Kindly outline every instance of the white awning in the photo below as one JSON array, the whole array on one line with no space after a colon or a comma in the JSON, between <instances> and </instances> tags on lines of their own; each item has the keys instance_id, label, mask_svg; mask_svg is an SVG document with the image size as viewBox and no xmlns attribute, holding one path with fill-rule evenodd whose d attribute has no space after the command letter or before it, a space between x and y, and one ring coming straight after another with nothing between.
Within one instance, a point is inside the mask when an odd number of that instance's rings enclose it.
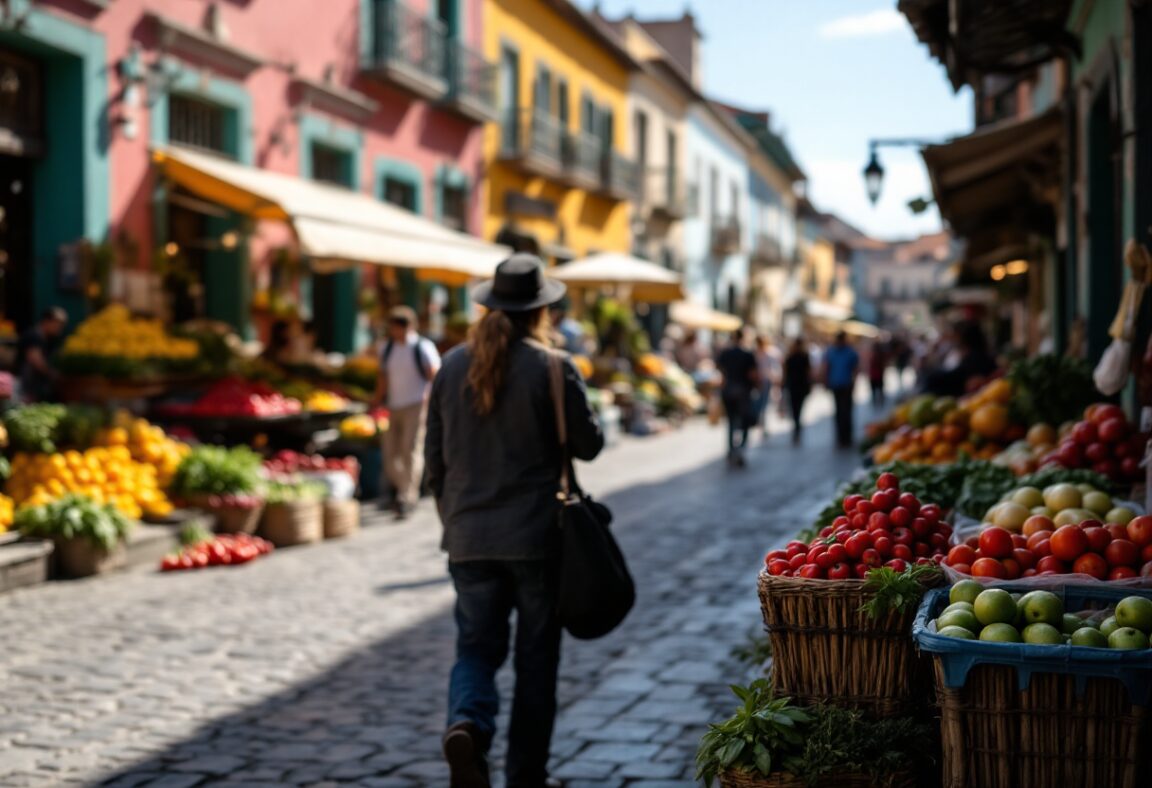
<instances>
[{"instance_id":1,"label":"white awning","mask_svg":"<svg viewBox=\"0 0 1152 788\"><path fill-rule=\"evenodd\" d=\"M667 303L684 298L680 275L656 264L623 253L601 253L548 269L549 276L566 283L570 288L597 289L617 289L624 296L636 301L652 303Z\"/></svg>"},{"instance_id":2,"label":"white awning","mask_svg":"<svg viewBox=\"0 0 1152 788\"><path fill-rule=\"evenodd\" d=\"M326 268L361 262L415 269L440 270L459 277L476 278L491 276L497 264L511 253L509 249L442 226L420 216L358 192L281 173L254 168L205 153L172 146L153 150L153 161L169 179L200 197L256 219L279 220L292 224L302 251Z\"/></svg>"},{"instance_id":3,"label":"white awning","mask_svg":"<svg viewBox=\"0 0 1152 788\"><path fill-rule=\"evenodd\" d=\"M706 329L723 332L730 332L738 330L744 322L739 317L691 301L679 301L671 304L669 316L672 321L687 328Z\"/></svg>"}]
</instances>

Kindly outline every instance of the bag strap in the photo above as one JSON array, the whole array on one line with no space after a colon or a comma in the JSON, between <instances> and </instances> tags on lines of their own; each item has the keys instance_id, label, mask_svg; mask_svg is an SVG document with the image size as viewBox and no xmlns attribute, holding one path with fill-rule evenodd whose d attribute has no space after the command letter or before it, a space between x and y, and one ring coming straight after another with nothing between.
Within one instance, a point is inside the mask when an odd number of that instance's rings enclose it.
<instances>
[{"instance_id":1,"label":"bag strap","mask_svg":"<svg viewBox=\"0 0 1152 788\"><path fill-rule=\"evenodd\" d=\"M552 350L549 354L549 370L551 397L553 402L557 425L557 432L562 455L561 464L560 486L558 497L563 501L567 501L571 493L571 483L567 447L567 427L565 411L564 375L562 355Z\"/></svg>"}]
</instances>

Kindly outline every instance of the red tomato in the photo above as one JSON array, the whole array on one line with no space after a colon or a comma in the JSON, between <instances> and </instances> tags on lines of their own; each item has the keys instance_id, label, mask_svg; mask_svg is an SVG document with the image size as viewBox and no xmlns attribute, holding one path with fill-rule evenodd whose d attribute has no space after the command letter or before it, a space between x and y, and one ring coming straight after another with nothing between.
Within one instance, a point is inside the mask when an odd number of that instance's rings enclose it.
<instances>
[{"instance_id":1,"label":"red tomato","mask_svg":"<svg viewBox=\"0 0 1152 788\"><path fill-rule=\"evenodd\" d=\"M893 543L892 539L887 536L876 536L873 542L873 548L878 552L881 557L886 558L892 555Z\"/></svg>"},{"instance_id":2,"label":"red tomato","mask_svg":"<svg viewBox=\"0 0 1152 788\"><path fill-rule=\"evenodd\" d=\"M869 567L878 567L883 563L883 559L880 553L875 548L867 548L864 552L861 558L862 563Z\"/></svg>"},{"instance_id":3,"label":"red tomato","mask_svg":"<svg viewBox=\"0 0 1152 788\"><path fill-rule=\"evenodd\" d=\"M789 558L797 554L805 554L809 550L808 545L798 540L794 540L787 543L785 550Z\"/></svg>"},{"instance_id":4,"label":"red tomato","mask_svg":"<svg viewBox=\"0 0 1152 788\"><path fill-rule=\"evenodd\" d=\"M1105 526L1099 519L1091 518L1077 523L1082 529L1093 528L1101 528Z\"/></svg>"},{"instance_id":5,"label":"red tomato","mask_svg":"<svg viewBox=\"0 0 1152 788\"><path fill-rule=\"evenodd\" d=\"M843 501L843 507L845 514L851 515L855 512L858 505L863 499L863 496L857 494L853 494L845 497Z\"/></svg>"},{"instance_id":6,"label":"red tomato","mask_svg":"<svg viewBox=\"0 0 1152 788\"><path fill-rule=\"evenodd\" d=\"M1098 437L1098 430L1096 424L1088 421L1080 421L1073 428L1071 434L1072 439L1078 444L1082 446L1086 446L1097 441Z\"/></svg>"},{"instance_id":7,"label":"red tomato","mask_svg":"<svg viewBox=\"0 0 1152 788\"><path fill-rule=\"evenodd\" d=\"M1004 558L1001 562L1004 568L1004 575L1005 579L1019 579L1022 570L1020 564L1012 558Z\"/></svg>"},{"instance_id":8,"label":"red tomato","mask_svg":"<svg viewBox=\"0 0 1152 788\"><path fill-rule=\"evenodd\" d=\"M772 560L781 559L787 560L789 557L786 551L781 549L777 549L768 552L765 560L766 564Z\"/></svg>"},{"instance_id":9,"label":"red tomato","mask_svg":"<svg viewBox=\"0 0 1152 788\"><path fill-rule=\"evenodd\" d=\"M837 580L848 579L853 573L851 566L846 563L837 563L827 570L827 578L830 580Z\"/></svg>"},{"instance_id":10,"label":"red tomato","mask_svg":"<svg viewBox=\"0 0 1152 788\"><path fill-rule=\"evenodd\" d=\"M1112 567L1133 566L1137 564L1140 558L1140 552L1136 545L1127 539L1119 539L1111 542L1104 551L1104 557Z\"/></svg>"},{"instance_id":11,"label":"red tomato","mask_svg":"<svg viewBox=\"0 0 1152 788\"><path fill-rule=\"evenodd\" d=\"M1140 460L1136 457L1131 456L1121 459L1119 467L1119 471L1125 479L1134 480L1140 479L1143 475L1140 466Z\"/></svg>"},{"instance_id":12,"label":"red tomato","mask_svg":"<svg viewBox=\"0 0 1152 788\"><path fill-rule=\"evenodd\" d=\"M899 485L899 480L897 476L890 472L886 472L879 475L876 484L877 489L881 490L898 489Z\"/></svg>"},{"instance_id":13,"label":"red tomato","mask_svg":"<svg viewBox=\"0 0 1152 788\"><path fill-rule=\"evenodd\" d=\"M948 547L948 538L943 534L937 532L929 535L929 543L935 547L942 549Z\"/></svg>"},{"instance_id":14,"label":"red tomato","mask_svg":"<svg viewBox=\"0 0 1152 788\"><path fill-rule=\"evenodd\" d=\"M970 575L972 574L972 570L970 565L966 564L953 564L952 569L961 574Z\"/></svg>"},{"instance_id":15,"label":"red tomato","mask_svg":"<svg viewBox=\"0 0 1152 788\"><path fill-rule=\"evenodd\" d=\"M867 564L860 563L855 566L854 571L855 574L858 579L865 579L868 572L872 567Z\"/></svg>"},{"instance_id":16,"label":"red tomato","mask_svg":"<svg viewBox=\"0 0 1152 788\"><path fill-rule=\"evenodd\" d=\"M1014 548L1026 548L1028 540L1023 534L1016 533L1012 533L1011 536Z\"/></svg>"},{"instance_id":17,"label":"red tomato","mask_svg":"<svg viewBox=\"0 0 1152 788\"><path fill-rule=\"evenodd\" d=\"M1110 580L1117 580L1134 578L1138 576L1136 571L1132 567L1126 566L1119 566L1112 569L1109 573L1107 579Z\"/></svg>"},{"instance_id":18,"label":"red tomato","mask_svg":"<svg viewBox=\"0 0 1152 788\"><path fill-rule=\"evenodd\" d=\"M818 566L814 564L805 564L799 569L798 576L809 579L820 579L824 577L824 571Z\"/></svg>"},{"instance_id":19,"label":"red tomato","mask_svg":"<svg viewBox=\"0 0 1152 788\"><path fill-rule=\"evenodd\" d=\"M770 575L777 576L781 576L792 567L787 560L779 559L774 559L768 564L767 568Z\"/></svg>"},{"instance_id":20,"label":"red tomato","mask_svg":"<svg viewBox=\"0 0 1152 788\"><path fill-rule=\"evenodd\" d=\"M844 527L848 527L852 524L848 515L841 515L836 517L831 524L832 529L835 530Z\"/></svg>"},{"instance_id":21,"label":"red tomato","mask_svg":"<svg viewBox=\"0 0 1152 788\"><path fill-rule=\"evenodd\" d=\"M958 545L951 548L948 553L945 563L949 565L962 564L970 564L976 560L976 552L970 547L966 545Z\"/></svg>"},{"instance_id":22,"label":"red tomato","mask_svg":"<svg viewBox=\"0 0 1152 788\"><path fill-rule=\"evenodd\" d=\"M891 526L891 521L889 515L883 512L877 512L872 513L868 520L868 531L881 530L889 530Z\"/></svg>"},{"instance_id":23,"label":"red tomato","mask_svg":"<svg viewBox=\"0 0 1152 788\"><path fill-rule=\"evenodd\" d=\"M1115 444L1125 440L1128 436L1128 426L1125 419L1113 417L1099 422L1098 431L1100 440L1110 444Z\"/></svg>"},{"instance_id":24,"label":"red tomato","mask_svg":"<svg viewBox=\"0 0 1152 788\"><path fill-rule=\"evenodd\" d=\"M1085 553L1075 560L1072 569L1073 573L1084 574L1089 575L1097 579L1102 580L1106 579L1109 571L1109 566L1103 557L1094 553Z\"/></svg>"},{"instance_id":25,"label":"red tomato","mask_svg":"<svg viewBox=\"0 0 1152 788\"><path fill-rule=\"evenodd\" d=\"M1052 555L1050 539L1045 538L1040 540L1030 548L1039 557L1044 557Z\"/></svg>"},{"instance_id":26,"label":"red tomato","mask_svg":"<svg viewBox=\"0 0 1152 788\"><path fill-rule=\"evenodd\" d=\"M160 570L166 572L180 569L180 554L171 554L165 556L162 560Z\"/></svg>"},{"instance_id":27,"label":"red tomato","mask_svg":"<svg viewBox=\"0 0 1152 788\"><path fill-rule=\"evenodd\" d=\"M1104 526L1105 530L1107 530L1113 540L1119 539L1130 540L1127 531L1126 526L1118 523L1109 523Z\"/></svg>"},{"instance_id":28,"label":"red tomato","mask_svg":"<svg viewBox=\"0 0 1152 788\"><path fill-rule=\"evenodd\" d=\"M1014 547L1011 533L1005 529L995 526L983 529L979 535L979 549L983 555L993 558L1004 558L1011 555Z\"/></svg>"},{"instance_id":29,"label":"red tomato","mask_svg":"<svg viewBox=\"0 0 1152 788\"><path fill-rule=\"evenodd\" d=\"M915 536L913 532L907 528L894 528L892 531L892 540L898 544L902 544L911 545L915 538Z\"/></svg>"},{"instance_id":30,"label":"red tomato","mask_svg":"<svg viewBox=\"0 0 1152 788\"><path fill-rule=\"evenodd\" d=\"M828 551L822 551L817 555L809 554L808 561L809 563L813 563L823 570L826 570L832 566L835 562Z\"/></svg>"},{"instance_id":31,"label":"red tomato","mask_svg":"<svg viewBox=\"0 0 1152 788\"><path fill-rule=\"evenodd\" d=\"M976 560L972 565L971 572L973 576L980 577L989 577L1001 579L1006 578L1006 573L1004 565L999 561L993 558L987 557L983 557Z\"/></svg>"},{"instance_id":32,"label":"red tomato","mask_svg":"<svg viewBox=\"0 0 1152 788\"><path fill-rule=\"evenodd\" d=\"M1022 569L1034 568L1037 559L1033 552L1026 548L1015 548L1013 552L1012 558L1019 564Z\"/></svg>"},{"instance_id":33,"label":"red tomato","mask_svg":"<svg viewBox=\"0 0 1152 788\"><path fill-rule=\"evenodd\" d=\"M847 561L848 557L848 553L844 544L838 543L829 546L826 553L829 556L833 559L833 563L841 563Z\"/></svg>"},{"instance_id":34,"label":"red tomato","mask_svg":"<svg viewBox=\"0 0 1152 788\"><path fill-rule=\"evenodd\" d=\"M858 530L862 530L867 528L870 516L859 512L851 516L851 527Z\"/></svg>"},{"instance_id":35,"label":"red tomato","mask_svg":"<svg viewBox=\"0 0 1152 788\"><path fill-rule=\"evenodd\" d=\"M795 554L789 560L789 565L794 570L798 570L807 563L807 557L803 554Z\"/></svg>"},{"instance_id":36,"label":"red tomato","mask_svg":"<svg viewBox=\"0 0 1152 788\"><path fill-rule=\"evenodd\" d=\"M903 572L907 570L908 566L905 560L898 558L894 558L885 563L885 566L892 569L897 572Z\"/></svg>"},{"instance_id":37,"label":"red tomato","mask_svg":"<svg viewBox=\"0 0 1152 788\"><path fill-rule=\"evenodd\" d=\"M1068 571L1065 563L1054 556L1049 555L1040 558L1036 565L1038 573L1052 572L1058 574L1063 574Z\"/></svg>"},{"instance_id":38,"label":"red tomato","mask_svg":"<svg viewBox=\"0 0 1152 788\"><path fill-rule=\"evenodd\" d=\"M867 516L873 513L876 509L876 508L869 499L863 499L855 506L855 513Z\"/></svg>"},{"instance_id":39,"label":"red tomato","mask_svg":"<svg viewBox=\"0 0 1152 788\"><path fill-rule=\"evenodd\" d=\"M1103 527L1095 526L1090 526L1082 529L1088 545L1088 549L1094 552L1102 554L1109 544L1111 540L1111 536Z\"/></svg>"},{"instance_id":40,"label":"red tomato","mask_svg":"<svg viewBox=\"0 0 1152 788\"><path fill-rule=\"evenodd\" d=\"M927 542L917 541L912 546L913 553L918 557L928 557L932 552L932 547Z\"/></svg>"},{"instance_id":41,"label":"red tomato","mask_svg":"<svg viewBox=\"0 0 1152 788\"><path fill-rule=\"evenodd\" d=\"M1152 544L1144 546L1141 550L1141 561L1152 561Z\"/></svg>"},{"instance_id":42,"label":"red tomato","mask_svg":"<svg viewBox=\"0 0 1152 788\"><path fill-rule=\"evenodd\" d=\"M940 523L936 525L935 532L944 535L946 538L952 536L953 532L952 528L949 524L945 523Z\"/></svg>"},{"instance_id":43,"label":"red tomato","mask_svg":"<svg viewBox=\"0 0 1152 788\"><path fill-rule=\"evenodd\" d=\"M1030 549L1034 549L1036 544L1043 540L1051 539L1050 538L1053 532L1049 530L1043 530L1032 533L1032 535L1028 537L1026 546Z\"/></svg>"},{"instance_id":44,"label":"red tomato","mask_svg":"<svg viewBox=\"0 0 1152 788\"><path fill-rule=\"evenodd\" d=\"M914 553L912 549L909 545L897 543L893 546L892 553L892 557L910 561L914 558Z\"/></svg>"},{"instance_id":45,"label":"red tomato","mask_svg":"<svg viewBox=\"0 0 1152 788\"><path fill-rule=\"evenodd\" d=\"M964 543L969 545L974 549L978 549L979 545L979 536L971 536L966 539Z\"/></svg>"},{"instance_id":46,"label":"red tomato","mask_svg":"<svg viewBox=\"0 0 1152 788\"><path fill-rule=\"evenodd\" d=\"M1084 531L1077 526L1067 525L1057 529L1051 537L1051 552L1055 557L1064 561L1073 561L1085 553L1089 546L1087 537Z\"/></svg>"},{"instance_id":47,"label":"red tomato","mask_svg":"<svg viewBox=\"0 0 1152 788\"><path fill-rule=\"evenodd\" d=\"M941 519L942 513L940 507L936 504L928 504L921 507L919 514L931 523L938 523Z\"/></svg>"},{"instance_id":48,"label":"red tomato","mask_svg":"<svg viewBox=\"0 0 1152 788\"><path fill-rule=\"evenodd\" d=\"M911 520L910 528L917 538L925 538L934 533L934 526L925 519L918 517Z\"/></svg>"},{"instance_id":49,"label":"red tomato","mask_svg":"<svg viewBox=\"0 0 1152 788\"><path fill-rule=\"evenodd\" d=\"M916 496L911 493L906 492L901 494L898 502L900 506L906 509L915 517L920 511L921 505Z\"/></svg>"},{"instance_id":50,"label":"red tomato","mask_svg":"<svg viewBox=\"0 0 1152 788\"><path fill-rule=\"evenodd\" d=\"M901 506L895 506L889 514L889 518L893 526L902 527L909 526L913 519L911 512L907 509Z\"/></svg>"},{"instance_id":51,"label":"red tomato","mask_svg":"<svg viewBox=\"0 0 1152 788\"><path fill-rule=\"evenodd\" d=\"M1126 529L1128 538L1137 545L1141 547L1152 544L1152 516L1148 515L1143 515L1135 518L1129 522Z\"/></svg>"},{"instance_id":52,"label":"red tomato","mask_svg":"<svg viewBox=\"0 0 1152 788\"><path fill-rule=\"evenodd\" d=\"M847 528L841 529L835 532L833 536L839 543L843 544L854 532L852 529Z\"/></svg>"},{"instance_id":53,"label":"red tomato","mask_svg":"<svg viewBox=\"0 0 1152 788\"><path fill-rule=\"evenodd\" d=\"M1115 418L1125 420L1125 415L1123 409L1118 405L1107 403L1099 403L1088 407L1085 412L1085 419L1096 424L1101 424L1106 421Z\"/></svg>"},{"instance_id":54,"label":"red tomato","mask_svg":"<svg viewBox=\"0 0 1152 788\"><path fill-rule=\"evenodd\" d=\"M871 537L866 533L856 533L843 544L848 556L854 560L860 560L864 552L871 544Z\"/></svg>"},{"instance_id":55,"label":"red tomato","mask_svg":"<svg viewBox=\"0 0 1152 788\"><path fill-rule=\"evenodd\" d=\"M1023 571L1021 575L1022 578L1032 577L1037 575L1037 572L1035 568L1030 568Z\"/></svg>"},{"instance_id":56,"label":"red tomato","mask_svg":"<svg viewBox=\"0 0 1152 788\"><path fill-rule=\"evenodd\" d=\"M1085 459L1090 462L1095 463L1107 459L1111 456L1110 446L1100 440L1087 445L1084 450Z\"/></svg>"}]
</instances>

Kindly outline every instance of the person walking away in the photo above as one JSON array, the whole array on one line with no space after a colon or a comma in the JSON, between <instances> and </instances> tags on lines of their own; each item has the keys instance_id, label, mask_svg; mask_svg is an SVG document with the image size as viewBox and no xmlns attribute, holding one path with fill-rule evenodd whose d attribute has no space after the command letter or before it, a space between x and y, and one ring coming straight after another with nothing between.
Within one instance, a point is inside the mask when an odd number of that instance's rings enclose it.
<instances>
[{"instance_id":1,"label":"person walking away","mask_svg":"<svg viewBox=\"0 0 1152 788\"><path fill-rule=\"evenodd\" d=\"M500 700L495 678L509 652L511 613L516 612L515 655L516 682L512 702L506 762L507 788L540 788L560 784L548 779L547 766L555 714L561 631L557 615L559 587L559 486L563 457L550 381L552 351L546 344L549 332L545 308L563 297L565 285L545 277L542 263L535 255L519 253L500 264L493 280L477 286L472 298L490 310L472 330L468 343L449 352L431 390L426 447L429 481L443 525L443 540L456 593L457 652L449 686L447 729L442 748L451 771L451 788L487 788L490 784L487 756L495 731ZM582 378L567 355L563 361L564 411L570 457L586 461L595 458L603 446L603 435L588 402Z\"/></svg>"},{"instance_id":2,"label":"person walking away","mask_svg":"<svg viewBox=\"0 0 1152 788\"><path fill-rule=\"evenodd\" d=\"M868 370L872 404L874 408L878 409L883 407L885 403L884 378L888 362L888 353L883 343L878 339L873 341L869 354L869 372Z\"/></svg>"},{"instance_id":3,"label":"person walking away","mask_svg":"<svg viewBox=\"0 0 1152 788\"><path fill-rule=\"evenodd\" d=\"M854 388L860 360L857 351L849 344L847 334L841 330L836 336L834 344L825 351L824 360L824 379L826 387L832 392L835 403L835 424L837 447L842 448L851 448L853 441Z\"/></svg>"},{"instance_id":4,"label":"person walking away","mask_svg":"<svg viewBox=\"0 0 1152 788\"><path fill-rule=\"evenodd\" d=\"M793 433L793 445L799 445L801 441L802 427L802 412L804 403L811 390L812 378L812 366L810 353L802 337L796 337L784 362L784 373L783 384L786 389L794 426Z\"/></svg>"},{"instance_id":5,"label":"person walking away","mask_svg":"<svg viewBox=\"0 0 1152 788\"><path fill-rule=\"evenodd\" d=\"M440 356L434 344L417 333L417 316L410 307L402 306L390 310L388 326L388 339L382 349L377 389L372 404L375 409L386 401L390 420L389 428L383 435L383 450L386 475L394 494L393 508L398 519L404 520L418 501L424 470L423 451L427 402L432 382L440 368Z\"/></svg>"},{"instance_id":6,"label":"person walking away","mask_svg":"<svg viewBox=\"0 0 1152 788\"><path fill-rule=\"evenodd\" d=\"M759 382L756 359L753 353L745 347L745 329L731 333L729 345L719 352L716 364L722 376L720 395L728 422L728 464L734 467L745 467L744 451L749 430L755 418L754 398Z\"/></svg>"},{"instance_id":7,"label":"person walking away","mask_svg":"<svg viewBox=\"0 0 1152 788\"><path fill-rule=\"evenodd\" d=\"M55 385L60 376L50 360L58 346L68 320L67 313L60 307L54 306L46 309L36 324L22 333L18 339L15 369L19 377L20 397L24 402L41 402L51 400L54 394Z\"/></svg>"},{"instance_id":8,"label":"person walking away","mask_svg":"<svg viewBox=\"0 0 1152 788\"><path fill-rule=\"evenodd\" d=\"M755 355L759 380L759 385L756 409L756 422L765 441L768 437L768 414L773 399L781 384L783 359L780 351L767 335L757 335Z\"/></svg>"}]
</instances>

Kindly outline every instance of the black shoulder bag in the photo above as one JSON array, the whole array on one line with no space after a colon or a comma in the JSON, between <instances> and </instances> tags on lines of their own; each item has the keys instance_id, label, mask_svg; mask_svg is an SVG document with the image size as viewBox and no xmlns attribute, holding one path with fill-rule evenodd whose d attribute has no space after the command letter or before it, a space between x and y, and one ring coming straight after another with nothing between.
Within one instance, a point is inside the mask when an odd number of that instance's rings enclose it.
<instances>
[{"instance_id":1,"label":"black shoulder bag","mask_svg":"<svg viewBox=\"0 0 1152 788\"><path fill-rule=\"evenodd\" d=\"M613 516L607 507L595 501L579 488L567 448L567 428L564 400L564 373L560 354L550 356L550 379L562 457L559 498L562 503L559 518L561 533L561 577L558 612L561 624L572 636L581 639L596 639L609 633L623 621L635 603L635 586L624 557L609 528Z\"/></svg>"}]
</instances>

